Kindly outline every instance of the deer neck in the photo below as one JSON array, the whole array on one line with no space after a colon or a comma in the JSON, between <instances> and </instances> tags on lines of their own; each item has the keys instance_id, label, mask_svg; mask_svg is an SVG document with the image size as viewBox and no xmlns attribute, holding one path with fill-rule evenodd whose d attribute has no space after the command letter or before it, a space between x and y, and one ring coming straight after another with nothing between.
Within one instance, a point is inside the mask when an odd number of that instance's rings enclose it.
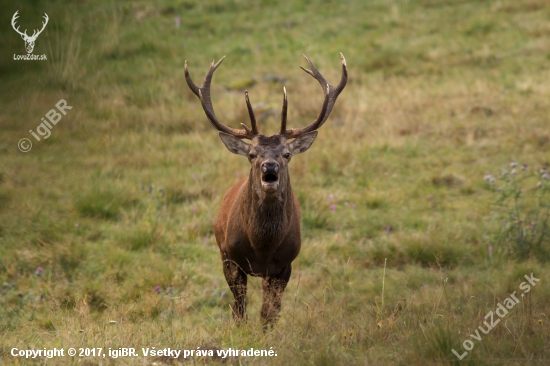
<instances>
[{"instance_id":1,"label":"deer neck","mask_svg":"<svg viewBox=\"0 0 550 366\"><path fill-rule=\"evenodd\" d=\"M282 241L287 233L292 214L293 204L293 195L288 175L279 178L285 180L280 182L282 186L278 192L272 195L267 195L260 187L254 184L252 171L242 196L241 213L246 231L251 241L252 246L262 252L274 252L277 247Z\"/></svg>"}]
</instances>

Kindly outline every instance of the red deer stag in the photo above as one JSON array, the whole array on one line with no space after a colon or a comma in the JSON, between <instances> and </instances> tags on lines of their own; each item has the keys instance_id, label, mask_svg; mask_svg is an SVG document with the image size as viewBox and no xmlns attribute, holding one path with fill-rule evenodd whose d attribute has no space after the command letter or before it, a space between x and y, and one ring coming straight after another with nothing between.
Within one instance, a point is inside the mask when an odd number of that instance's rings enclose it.
<instances>
[{"instance_id":1,"label":"red deer stag","mask_svg":"<svg viewBox=\"0 0 550 366\"><path fill-rule=\"evenodd\" d=\"M301 68L316 79L322 86L325 96L321 111L316 120L308 126L300 129L287 129L287 97L284 91L280 133L269 137L259 133L253 110L246 90L245 97L252 128L242 124L243 130L231 128L220 123L214 111L211 99L210 85L214 73L224 58L216 63L212 62L201 86L197 87L191 79L185 60L185 75L187 83L194 94L198 96L209 121L219 132L220 139L232 153L247 157L251 165L249 176L231 187L226 193L215 221L214 232L221 255L224 275L234 297L233 315L237 323L246 318L247 275L263 277L261 317L264 326L274 323L279 316L282 295L291 275L291 263L298 255L301 245L300 224L301 216L299 204L291 188L288 166L292 156L307 151L314 141L320 128L327 119L339 95L347 84L347 71L345 58L341 53L342 74L340 82L336 88L326 81L310 60L304 55L311 69ZM246 143L241 139L249 139L251 143Z\"/></svg>"}]
</instances>

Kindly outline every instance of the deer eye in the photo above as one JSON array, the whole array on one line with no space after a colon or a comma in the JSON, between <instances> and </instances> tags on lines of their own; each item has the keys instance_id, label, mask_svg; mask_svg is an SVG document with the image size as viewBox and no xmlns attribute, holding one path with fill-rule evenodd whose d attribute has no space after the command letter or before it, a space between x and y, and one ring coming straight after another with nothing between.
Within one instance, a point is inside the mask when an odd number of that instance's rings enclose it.
<instances>
[{"instance_id":1,"label":"deer eye","mask_svg":"<svg viewBox=\"0 0 550 366\"><path fill-rule=\"evenodd\" d=\"M249 155L250 160L251 159L257 158L256 157L256 155L251 153Z\"/></svg>"},{"instance_id":2,"label":"deer eye","mask_svg":"<svg viewBox=\"0 0 550 366\"><path fill-rule=\"evenodd\" d=\"M285 157L283 158L289 159L290 157L290 153L287 153L283 155Z\"/></svg>"}]
</instances>

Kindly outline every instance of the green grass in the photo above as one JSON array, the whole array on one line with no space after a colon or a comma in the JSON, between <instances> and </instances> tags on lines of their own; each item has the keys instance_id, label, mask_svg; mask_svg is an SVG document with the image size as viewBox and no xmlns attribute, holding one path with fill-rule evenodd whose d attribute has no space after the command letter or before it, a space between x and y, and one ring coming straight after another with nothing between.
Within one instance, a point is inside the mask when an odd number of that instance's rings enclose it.
<instances>
[{"instance_id":1,"label":"green grass","mask_svg":"<svg viewBox=\"0 0 550 366\"><path fill-rule=\"evenodd\" d=\"M180 349L275 349L278 357L231 358L229 363L321 365L367 364L430 365L459 363L450 349L463 353L462 344L496 305L518 288L526 273L542 279L460 363L476 365L543 364L548 358L550 285L548 229L534 195L543 168L550 166L550 88L550 7L546 1L480 1L446 0L388 1L269 1L222 0L61 2L53 1L2 1L0 50L0 231L0 364L31 364L47 362L12 358L10 349L150 347ZM346 56L350 80L311 149L291 162L291 179L302 208L302 251L295 261L278 326L264 335L260 326L261 280L249 279L249 323L236 328L230 314L231 296L223 275L213 232L214 218L225 190L248 172L248 161L226 151L185 82L183 64L186 59L195 82L200 82L212 59L228 56L213 78L212 93L217 116L232 128L249 121L241 86L246 84L263 133L277 133L284 78L289 100L289 128L304 127L318 114L323 96L318 84L299 69L305 53L333 85L339 78L339 51ZM514 161L527 164L519 216L513 206L494 205L509 185L498 174ZM23 40L8 26L16 9L22 29L39 27L45 11L51 20L37 40L34 53L48 55L48 61L14 61L12 54L25 54ZM50 138L36 141L30 134L61 98L74 107L52 129ZM52 359L53 364L116 364L173 363L163 357L105 359L94 357ZM33 141L32 151L23 154L16 146L21 137ZM191 364L221 362L217 359L193 357ZM526 251L521 233L528 231L533 247ZM494 187L482 179L487 172L498 178ZM502 218L519 217L503 230Z\"/></svg>"}]
</instances>

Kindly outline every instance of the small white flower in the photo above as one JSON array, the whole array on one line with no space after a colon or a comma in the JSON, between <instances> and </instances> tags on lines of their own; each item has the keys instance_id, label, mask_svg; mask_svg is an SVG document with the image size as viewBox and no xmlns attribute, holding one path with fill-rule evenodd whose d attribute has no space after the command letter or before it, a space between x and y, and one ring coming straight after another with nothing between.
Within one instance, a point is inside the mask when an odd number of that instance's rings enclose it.
<instances>
[{"instance_id":1,"label":"small white flower","mask_svg":"<svg viewBox=\"0 0 550 366\"><path fill-rule=\"evenodd\" d=\"M512 169L511 173L512 175L516 175L517 174L517 170L516 169Z\"/></svg>"},{"instance_id":2,"label":"small white flower","mask_svg":"<svg viewBox=\"0 0 550 366\"><path fill-rule=\"evenodd\" d=\"M517 167L517 162L511 162L510 165L510 167L514 168Z\"/></svg>"}]
</instances>

